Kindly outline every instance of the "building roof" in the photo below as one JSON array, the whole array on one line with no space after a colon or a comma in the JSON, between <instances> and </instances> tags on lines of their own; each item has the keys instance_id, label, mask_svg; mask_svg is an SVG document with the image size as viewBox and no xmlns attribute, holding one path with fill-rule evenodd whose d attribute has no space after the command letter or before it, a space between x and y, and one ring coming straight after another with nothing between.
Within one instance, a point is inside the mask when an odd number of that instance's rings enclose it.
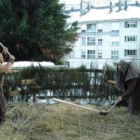
<instances>
[{"instance_id":1,"label":"building roof","mask_svg":"<svg viewBox=\"0 0 140 140\"><path fill-rule=\"evenodd\" d=\"M80 0L59 0L60 3L63 3L67 5L72 4L78 4L82 1Z\"/></svg>"},{"instance_id":2,"label":"building roof","mask_svg":"<svg viewBox=\"0 0 140 140\"><path fill-rule=\"evenodd\" d=\"M84 1L88 1L86 2L90 1L91 5L98 6L105 6L109 5L110 2L114 3L112 4L114 5L120 1L118 0L82 0ZM81 0L59 0L60 3L63 3L67 6L74 5L72 6L76 5L80 5ZM136 2L136 1L140 2L140 0L127 0L128 4L131 4ZM121 0L122 3L126 2L124 1L126 0Z\"/></svg>"},{"instance_id":3,"label":"building roof","mask_svg":"<svg viewBox=\"0 0 140 140\"><path fill-rule=\"evenodd\" d=\"M111 14L110 11L109 6L105 8L102 7L98 8L93 8L87 13L81 16L80 15L80 9L75 12L74 11L69 13L70 17L67 21L69 23L71 23L75 21L82 22L99 21L117 20L136 19L140 19L140 6L132 5L128 5L127 12L125 9L124 11L124 6L122 6L122 10L118 11L118 7L117 6L113 8Z\"/></svg>"}]
</instances>

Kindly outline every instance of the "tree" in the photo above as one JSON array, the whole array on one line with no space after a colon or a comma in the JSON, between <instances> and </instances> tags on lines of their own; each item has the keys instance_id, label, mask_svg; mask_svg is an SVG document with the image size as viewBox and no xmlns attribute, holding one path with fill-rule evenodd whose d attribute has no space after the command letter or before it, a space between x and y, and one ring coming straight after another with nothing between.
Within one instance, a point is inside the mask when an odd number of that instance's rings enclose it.
<instances>
[{"instance_id":1,"label":"tree","mask_svg":"<svg viewBox=\"0 0 140 140\"><path fill-rule=\"evenodd\" d=\"M73 23L71 27L70 28L66 28L66 21L68 17L68 15L64 14L63 11L63 4L58 3L58 0L0 0L0 41L6 46L8 46L10 52L16 56L16 60L38 60L36 61L47 60L52 61L54 62L59 60L66 54L70 52L72 48L71 44L75 42L77 38L77 32L76 34L77 26L77 22Z\"/></svg>"}]
</instances>

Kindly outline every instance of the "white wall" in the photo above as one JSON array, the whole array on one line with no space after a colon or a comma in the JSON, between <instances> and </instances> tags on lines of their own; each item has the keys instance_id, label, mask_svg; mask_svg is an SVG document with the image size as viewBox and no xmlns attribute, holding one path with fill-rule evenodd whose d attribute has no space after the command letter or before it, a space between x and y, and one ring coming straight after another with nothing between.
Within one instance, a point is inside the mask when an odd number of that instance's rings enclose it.
<instances>
[{"instance_id":1,"label":"white wall","mask_svg":"<svg viewBox=\"0 0 140 140\"><path fill-rule=\"evenodd\" d=\"M73 50L75 51L75 58L66 58L66 61L70 62L70 67L78 67L82 65L86 65L87 68L90 68L91 63L93 63L97 64L100 69L106 62L107 62L111 64L113 63L111 62L116 60L114 60L111 59L111 50L118 50L119 52L119 59L117 60L115 61L118 61L121 59L128 59L135 58L140 59L140 55L139 55L136 57L128 56L124 56L124 49L137 49L140 53L140 21L137 21L137 28L125 28L125 21L115 21L119 23L119 46L112 46L111 44L111 40L112 22L110 21L105 21L103 22L96 23L96 27L98 27L98 24L102 24L103 29L103 33L107 33L106 34L100 35L95 34L95 32L93 33L85 33L79 34L79 38L77 42L76 41L75 46ZM84 37L96 37L96 45L94 46L81 46L81 39L82 35ZM82 59L81 56L81 50L95 50L96 52L96 59L86 59L88 58ZM125 42L125 36L130 36L137 36L137 41L135 42ZM102 50L102 59L97 59L97 52L98 50ZM98 46L97 44L98 38L102 38L103 40L103 44L102 46ZM96 28L96 32L97 34L97 30ZM95 23L94 21L93 24ZM114 24L114 21L113 22Z\"/></svg>"}]
</instances>

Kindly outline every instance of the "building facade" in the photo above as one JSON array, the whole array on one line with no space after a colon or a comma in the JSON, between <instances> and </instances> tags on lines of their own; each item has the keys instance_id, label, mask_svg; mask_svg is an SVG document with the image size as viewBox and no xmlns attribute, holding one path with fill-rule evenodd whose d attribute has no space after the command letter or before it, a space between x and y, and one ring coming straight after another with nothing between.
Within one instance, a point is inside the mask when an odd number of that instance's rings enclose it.
<instances>
[{"instance_id":1,"label":"building facade","mask_svg":"<svg viewBox=\"0 0 140 140\"><path fill-rule=\"evenodd\" d=\"M140 59L140 7L138 2L136 0L136 3L132 4L128 4L126 0L122 5L121 1L114 5L110 2L110 5L108 6L97 7L91 6L89 2L85 4L82 0L81 2L79 11L78 9L73 9L69 10L69 14L72 16L67 20L68 24L70 24L75 21L78 21L78 28L79 26L78 35L78 39L73 46L73 50L69 55L65 57L65 61L68 62L70 67L78 67L82 65L84 65L88 68L89 68L94 65L95 66L99 68L103 68L102 67L105 63L114 64L112 63L117 62L121 59L132 61L132 60L138 62Z\"/></svg>"}]
</instances>

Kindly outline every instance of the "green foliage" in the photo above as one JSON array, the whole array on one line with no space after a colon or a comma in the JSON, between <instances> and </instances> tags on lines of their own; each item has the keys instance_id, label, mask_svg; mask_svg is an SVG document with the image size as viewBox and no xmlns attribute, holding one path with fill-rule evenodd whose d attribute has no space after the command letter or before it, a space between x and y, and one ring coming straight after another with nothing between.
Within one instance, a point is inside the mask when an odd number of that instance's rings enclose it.
<instances>
[{"instance_id":1,"label":"green foliage","mask_svg":"<svg viewBox=\"0 0 140 140\"><path fill-rule=\"evenodd\" d=\"M16 60L36 60L40 61L43 60L58 61L66 54L70 52L72 48L71 44L75 42L77 37L77 32L76 34L77 26L77 22L73 23L71 27L70 28L66 28L66 20L68 17L68 15L64 14L62 8L63 10L63 4L59 4L57 0L1 0L0 3L0 40L3 44L9 48L10 52L16 56Z\"/></svg>"},{"instance_id":2,"label":"green foliage","mask_svg":"<svg viewBox=\"0 0 140 140\"><path fill-rule=\"evenodd\" d=\"M105 70L104 77L106 80L114 80L115 72L114 68L112 68L114 67L108 64L105 64L103 68Z\"/></svg>"},{"instance_id":3,"label":"green foliage","mask_svg":"<svg viewBox=\"0 0 140 140\"><path fill-rule=\"evenodd\" d=\"M86 70L86 66L85 65L81 65L79 68L80 71L85 71Z\"/></svg>"},{"instance_id":4,"label":"green foliage","mask_svg":"<svg viewBox=\"0 0 140 140\"><path fill-rule=\"evenodd\" d=\"M27 68L26 68L17 73L8 73L5 78L4 88L4 92L7 99L8 101L9 99L9 94L11 90L13 91L17 90L17 86L18 87L21 89L22 99L28 99L32 94L36 94L40 91L42 91L45 93L46 90L48 90L52 91L54 96L56 95L57 96L61 95L62 96L68 96L70 91L75 93L73 94L77 94L77 89L80 89L80 92L82 89L82 94L85 94L85 96L88 89L89 89L90 83L89 76L85 71L84 69L75 69L70 70L65 68L66 69L59 69L45 68L41 66L37 67L32 66ZM35 79L29 84L24 84L20 81L24 79L24 81L31 79L30 80Z\"/></svg>"},{"instance_id":5,"label":"green foliage","mask_svg":"<svg viewBox=\"0 0 140 140\"><path fill-rule=\"evenodd\" d=\"M20 88L22 96L22 100L28 100L30 96L41 93L42 92L46 97L48 93L48 90L54 96L59 96L63 97L70 96L74 98L76 96L87 96L87 92L91 97L98 98L100 97L108 99L109 97L113 98L111 100L117 96L121 94L121 93L122 92L117 89L116 85L110 84L107 83L107 80L114 80L115 74L111 66L107 65L106 65L104 70L92 69L87 69L84 65L76 69L58 68L46 68L39 65L39 67L35 67L35 66L28 67L16 73L8 73L5 78L4 87L4 92L6 96L6 97L8 101L8 96L11 90L14 91ZM27 83L24 81L28 81ZM23 80L22 82L20 81Z\"/></svg>"},{"instance_id":6,"label":"green foliage","mask_svg":"<svg viewBox=\"0 0 140 140\"><path fill-rule=\"evenodd\" d=\"M4 84L3 88L5 97L8 101L10 98L9 97L10 91L12 91L16 90L17 86L18 87L22 88L21 81L22 80L21 73L10 73L6 75L4 79Z\"/></svg>"},{"instance_id":7,"label":"green foliage","mask_svg":"<svg viewBox=\"0 0 140 140\"><path fill-rule=\"evenodd\" d=\"M55 65L63 65L65 64L61 61L57 61L56 60Z\"/></svg>"},{"instance_id":8,"label":"green foliage","mask_svg":"<svg viewBox=\"0 0 140 140\"><path fill-rule=\"evenodd\" d=\"M62 88L63 89L67 87L69 87L75 84L80 86L79 87L79 89L81 85L89 86L89 78L87 74L86 74L84 70L74 69L76 70L63 69L57 70L49 68L46 69L40 66L41 67L33 67L33 66L23 70L21 76L22 74L23 79L35 79L36 83L43 88L46 89L51 87L53 89L57 88L60 89Z\"/></svg>"}]
</instances>

